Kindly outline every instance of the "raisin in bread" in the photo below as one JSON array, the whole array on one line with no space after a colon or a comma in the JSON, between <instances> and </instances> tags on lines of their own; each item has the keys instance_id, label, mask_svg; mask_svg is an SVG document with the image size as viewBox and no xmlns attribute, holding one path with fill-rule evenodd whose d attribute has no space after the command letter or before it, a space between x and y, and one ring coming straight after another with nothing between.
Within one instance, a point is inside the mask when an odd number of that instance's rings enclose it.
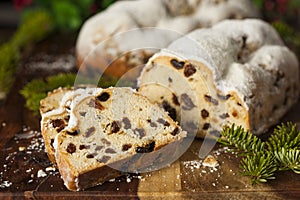
<instances>
[{"instance_id":1,"label":"raisin in bread","mask_svg":"<svg viewBox=\"0 0 300 200\"><path fill-rule=\"evenodd\" d=\"M92 86L86 86L79 87L73 88L58 88L53 91L48 93L47 97L41 100L40 105L40 113L42 117L41 122L41 132L44 138L45 148L49 158L52 163L56 163L54 154L54 150L53 143L56 135L62 131L68 124L69 119L70 115L70 105L72 101L76 98L80 98L81 95L86 93L83 91L88 91L92 94L94 90L91 90ZM102 89L97 89L100 90Z\"/></svg>"},{"instance_id":2,"label":"raisin in bread","mask_svg":"<svg viewBox=\"0 0 300 200\"><path fill-rule=\"evenodd\" d=\"M258 17L259 15L255 7L250 0L221 0L216 1L206 0L150 0L136 0L132 1L117 1L105 10L88 19L81 28L76 44L76 52L78 64L83 73L92 70L101 71L111 75L120 77L126 73L126 78L135 80L138 75L139 70L154 53L158 50L167 46L170 42L188 32L197 28L210 26L224 19L231 18L235 18Z\"/></svg>"},{"instance_id":3,"label":"raisin in bread","mask_svg":"<svg viewBox=\"0 0 300 200\"><path fill-rule=\"evenodd\" d=\"M139 78L139 92L153 101L158 103L172 114L173 118L181 122L181 127L185 129L198 127L198 137L213 136L220 136L219 132L223 126L234 123L242 126L256 134L261 134L278 121L298 99L299 87L299 65L296 56L285 46L275 30L268 24L258 19L248 19L246 20L226 20L215 25L211 28L196 30L175 41L167 48L156 54L148 61ZM191 115L183 115L182 112L191 113Z\"/></svg>"},{"instance_id":4,"label":"raisin in bread","mask_svg":"<svg viewBox=\"0 0 300 200\"><path fill-rule=\"evenodd\" d=\"M56 163L66 186L70 190L82 190L100 184L114 177L118 176L123 172L139 172L146 171L150 169L157 169L176 160L183 151L180 151L180 143L186 134L168 115L166 112L157 105L151 103L146 97L142 96L132 89L128 88L110 88L106 89L94 88L88 89L71 91L66 92L62 99L59 107L51 111L51 117L60 119L64 111L63 107L66 107L69 119L64 128L59 133L53 134L49 128L43 130L43 136L48 134L55 135L54 146ZM51 122L43 124L50 126Z\"/></svg>"}]
</instances>

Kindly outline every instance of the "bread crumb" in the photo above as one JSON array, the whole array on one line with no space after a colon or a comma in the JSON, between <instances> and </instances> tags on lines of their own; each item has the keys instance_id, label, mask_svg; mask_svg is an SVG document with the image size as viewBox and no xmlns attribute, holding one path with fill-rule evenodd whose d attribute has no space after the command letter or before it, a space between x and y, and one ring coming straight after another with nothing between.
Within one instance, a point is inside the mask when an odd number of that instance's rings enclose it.
<instances>
[{"instance_id":1,"label":"bread crumb","mask_svg":"<svg viewBox=\"0 0 300 200\"><path fill-rule=\"evenodd\" d=\"M12 182L6 180L4 181L0 184L0 188L10 187L12 184Z\"/></svg>"},{"instance_id":2,"label":"bread crumb","mask_svg":"<svg viewBox=\"0 0 300 200\"><path fill-rule=\"evenodd\" d=\"M47 175L41 168L37 173L37 177L39 178L47 176Z\"/></svg>"},{"instance_id":3,"label":"bread crumb","mask_svg":"<svg viewBox=\"0 0 300 200\"><path fill-rule=\"evenodd\" d=\"M47 167L45 170L47 171L45 172L52 171L56 171L56 168L52 166Z\"/></svg>"},{"instance_id":4,"label":"bread crumb","mask_svg":"<svg viewBox=\"0 0 300 200\"><path fill-rule=\"evenodd\" d=\"M24 146L20 146L18 149L20 150L18 151L24 151L25 149L25 147Z\"/></svg>"},{"instance_id":5,"label":"bread crumb","mask_svg":"<svg viewBox=\"0 0 300 200\"><path fill-rule=\"evenodd\" d=\"M219 166L219 165L218 161L213 157L214 156L208 155L204 160L202 164L204 166L214 168L218 166Z\"/></svg>"}]
</instances>

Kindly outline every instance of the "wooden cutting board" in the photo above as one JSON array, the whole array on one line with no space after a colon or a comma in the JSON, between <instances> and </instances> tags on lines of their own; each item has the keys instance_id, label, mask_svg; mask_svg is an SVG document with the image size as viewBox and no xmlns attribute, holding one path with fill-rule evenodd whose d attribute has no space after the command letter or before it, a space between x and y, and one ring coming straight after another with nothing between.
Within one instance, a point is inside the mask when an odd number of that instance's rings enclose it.
<instances>
[{"instance_id":1,"label":"wooden cutting board","mask_svg":"<svg viewBox=\"0 0 300 200\"><path fill-rule=\"evenodd\" d=\"M49 199L60 197L71 199L87 199L95 197L106 199L117 199L121 198L130 199L232 199L300 199L300 176L290 172L283 172L276 174L276 179L260 185L251 185L249 177L244 177L239 174L239 160L235 154L225 152L223 148L216 145L211 154L218 160L219 166L215 168L205 167L201 164L203 160L198 157L198 153L203 141L196 139L178 161L163 169L149 173L126 175L82 192L70 192L65 188L58 172L51 165L45 153L39 125L40 117L27 110L24 105L24 100L18 92L26 82L34 77L44 76L50 73L39 69L32 71L26 67L34 64L31 56L23 59L24 66L19 70L17 79L7 99L0 108L0 164L0 199L28 198ZM41 43L38 49L34 50L32 54L37 55L41 52L58 55L68 54L73 56L74 37L60 36L52 40ZM300 102L281 120L296 122L300 128Z\"/></svg>"}]
</instances>

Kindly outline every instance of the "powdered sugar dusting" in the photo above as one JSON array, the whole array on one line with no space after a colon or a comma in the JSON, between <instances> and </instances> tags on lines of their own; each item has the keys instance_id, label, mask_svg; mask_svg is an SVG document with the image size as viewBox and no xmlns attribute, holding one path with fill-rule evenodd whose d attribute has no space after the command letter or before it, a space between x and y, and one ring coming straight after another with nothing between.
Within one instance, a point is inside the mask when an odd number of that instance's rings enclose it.
<instances>
[{"instance_id":1,"label":"powdered sugar dusting","mask_svg":"<svg viewBox=\"0 0 300 200\"><path fill-rule=\"evenodd\" d=\"M7 190L12 191L16 191L24 187L33 189L37 187L42 181L50 175L55 176L58 172L55 167L53 167L48 158L46 154L45 149L44 142L40 132L32 129L27 126L23 126L21 132L17 133L13 139L8 142L3 150L5 156L3 162L0 167L0 187L3 191Z\"/></svg>"}]
</instances>

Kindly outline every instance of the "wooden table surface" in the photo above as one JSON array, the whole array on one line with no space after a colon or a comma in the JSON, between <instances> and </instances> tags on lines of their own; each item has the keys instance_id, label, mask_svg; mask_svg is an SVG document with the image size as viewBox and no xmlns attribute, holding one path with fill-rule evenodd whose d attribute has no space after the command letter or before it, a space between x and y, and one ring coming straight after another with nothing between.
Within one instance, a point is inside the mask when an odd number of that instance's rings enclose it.
<instances>
[{"instance_id":1,"label":"wooden table surface","mask_svg":"<svg viewBox=\"0 0 300 200\"><path fill-rule=\"evenodd\" d=\"M239 159L233 154L224 152L224 149L217 146L211 153L218 161L220 165L214 169L200 165L202 161L198 156L202 141L196 140L178 161L161 170L144 174L132 174L123 176L82 192L70 192L65 188L57 170L52 168L45 152L39 125L40 116L34 114L26 109L24 105L24 100L18 92L26 82L36 77L44 77L49 74L57 73L57 71L43 68L36 68L31 66L43 63L43 51L48 57L44 64L50 67L57 58L62 55L69 56L74 56L74 37L64 36L55 37L40 43L38 47L30 51L30 55L24 57L18 71L18 75L13 87L6 100L0 107L0 199L30 198L51 199L58 197L63 197L67 199L87 199L93 197L100 197L104 199L117 199L121 198L128 199L221 199L300 199L300 176L290 172L276 173L276 180L260 185L251 185L249 177L239 176ZM281 121L292 121L300 125L300 102L291 109L291 110Z\"/></svg>"}]
</instances>

